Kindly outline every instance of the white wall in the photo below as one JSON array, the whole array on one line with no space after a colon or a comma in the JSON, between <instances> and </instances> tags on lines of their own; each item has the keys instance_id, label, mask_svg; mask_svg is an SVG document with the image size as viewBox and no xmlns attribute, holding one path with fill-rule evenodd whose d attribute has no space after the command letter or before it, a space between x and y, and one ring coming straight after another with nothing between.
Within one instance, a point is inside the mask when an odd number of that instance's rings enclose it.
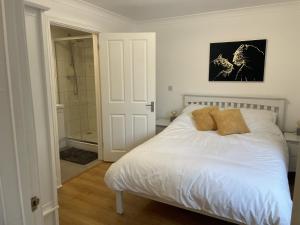
<instances>
[{"instance_id":1,"label":"white wall","mask_svg":"<svg viewBox=\"0 0 300 225\"><path fill-rule=\"evenodd\" d=\"M76 27L80 26L87 29L100 32L122 32L131 31L133 28L133 21L125 17L120 16L96 6L81 0L26 0L29 2L49 7L50 8L45 14L51 19L63 21L68 24L71 23Z\"/></svg>"},{"instance_id":2,"label":"white wall","mask_svg":"<svg viewBox=\"0 0 300 225\"><path fill-rule=\"evenodd\" d=\"M299 71L300 29L300 2L281 4L217 12L184 17L172 18L141 23L137 27L138 31L157 32L157 117L168 117L171 111L180 109L182 105L182 95L188 93L208 95L275 97L282 97L288 99L288 105L286 129L295 130L296 121L300 119L300 75ZM209 62L209 43L216 42L246 40L252 39L267 39L267 48L265 72L265 81L261 83L221 83L208 82ZM168 85L173 85L173 92L167 91Z\"/></svg>"}]
</instances>

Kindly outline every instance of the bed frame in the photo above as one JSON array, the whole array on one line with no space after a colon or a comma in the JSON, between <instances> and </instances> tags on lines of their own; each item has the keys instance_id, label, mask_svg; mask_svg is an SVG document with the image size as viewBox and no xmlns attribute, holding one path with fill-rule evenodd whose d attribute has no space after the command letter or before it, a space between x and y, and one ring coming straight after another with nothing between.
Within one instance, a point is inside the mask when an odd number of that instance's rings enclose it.
<instances>
[{"instance_id":1,"label":"bed frame","mask_svg":"<svg viewBox=\"0 0 300 225\"><path fill-rule=\"evenodd\" d=\"M273 111L277 113L277 124L282 131L284 128L285 121L286 103L286 99L280 98L266 98L244 97L235 97L215 96L211 96L189 95L184 95L183 97L184 107L192 104L196 105L211 106L218 106L221 108L244 108L260 110L266 110Z\"/></svg>"},{"instance_id":2,"label":"bed frame","mask_svg":"<svg viewBox=\"0 0 300 225\"><path fill-rule=\"evenodd\" d=\"M282 98L266 98L244 97L236 97L214 96L190 95L183 95L183 106L185 107L189 105L217 106L221 108L244 108L260 110L268 110L276 112L278 116L277 119L277 124L283 131L285 120L286 100ZM207 213L201 210L197 210L192 208L188 208L184 206L177 203L164 200L159 198L138 193L134 192L126 191L128 193L156 201L198 213L219 219L236 224L244 224L237 221ZM123 200L123 191L116 191L116 211L119 215L124 213Z\"/></svg>"}]
</instances>

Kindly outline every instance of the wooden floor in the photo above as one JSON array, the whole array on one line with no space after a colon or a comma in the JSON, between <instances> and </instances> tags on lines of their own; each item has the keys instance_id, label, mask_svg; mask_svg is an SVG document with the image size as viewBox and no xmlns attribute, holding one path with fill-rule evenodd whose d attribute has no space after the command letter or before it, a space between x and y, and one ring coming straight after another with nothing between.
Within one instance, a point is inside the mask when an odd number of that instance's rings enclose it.
<instances>
[{"instance_id":1,"label":"wooden floor","mask_svg":"<svg viewBox=\"0 0 300 225\"><path fill-rule=\"evenodd\" d=\"M90 169L79 176L65 183L61 189L59 189L59 201L60 207L59 211L60 219L60 225L160 225L158 224L167 225L227 225L231 224L222 221L174 207L142 198L129 194L125 194L124 199L124 203L125 211L124 215L119 215L115 213L115 197L113 192L105 186L104 179L103 179L106 171L110 165L109 163L100 163L100 164Z\"/></svg>"}]
</instances>

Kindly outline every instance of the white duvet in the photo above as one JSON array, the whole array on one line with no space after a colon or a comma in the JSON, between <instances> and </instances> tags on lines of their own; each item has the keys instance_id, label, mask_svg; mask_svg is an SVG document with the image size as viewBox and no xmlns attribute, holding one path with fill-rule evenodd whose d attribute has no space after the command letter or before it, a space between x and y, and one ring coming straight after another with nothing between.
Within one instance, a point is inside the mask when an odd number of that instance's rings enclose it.
<instances>
[{"instance_id":1,"label":"white duvet","mask_svg":"<svg viewBox=\"0 0 300 225\"><path fill-rule=\"evenodd\" d=\"M254 124L248 124L252 133L240 135L220 136L215 132L198 132L193 123L190 113L185 113L180 116L168 127L158 135L128 153L110 167L105 176L105 182L114 191L130 191L158 198L176 203L186 207L204 211L204 212L238 222L253 225L259 224L290 225L292 203L290 195L287 177L287 147L279 128L271 123Z\"/></svg>"}]
</instances>

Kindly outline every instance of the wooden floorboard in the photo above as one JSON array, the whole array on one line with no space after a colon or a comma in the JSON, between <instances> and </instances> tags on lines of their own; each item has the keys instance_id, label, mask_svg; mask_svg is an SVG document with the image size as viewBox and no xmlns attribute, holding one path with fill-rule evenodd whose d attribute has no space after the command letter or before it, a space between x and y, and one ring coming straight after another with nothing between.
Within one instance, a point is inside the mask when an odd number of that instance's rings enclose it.
<instances>
[{"instance_id":1,"label":"wooden floorboard","mask_svg":"<svg viewBox=\"0 0 300 225\"><path fill-rule=\"evenodd\" d=\"M146 199L129 194L124 194L124 203L125 211L124 215L119 215L115 213L115 197L114 192L107 188L104 182L104 174L111 164L109 163L100 163L100 164L88 170L82 174L64 184L58 191L60 209L59 207L60 225L161 225L229 225L230 223L225 222L185 210L171 206Z\"/></svg>"}]
</instances>

